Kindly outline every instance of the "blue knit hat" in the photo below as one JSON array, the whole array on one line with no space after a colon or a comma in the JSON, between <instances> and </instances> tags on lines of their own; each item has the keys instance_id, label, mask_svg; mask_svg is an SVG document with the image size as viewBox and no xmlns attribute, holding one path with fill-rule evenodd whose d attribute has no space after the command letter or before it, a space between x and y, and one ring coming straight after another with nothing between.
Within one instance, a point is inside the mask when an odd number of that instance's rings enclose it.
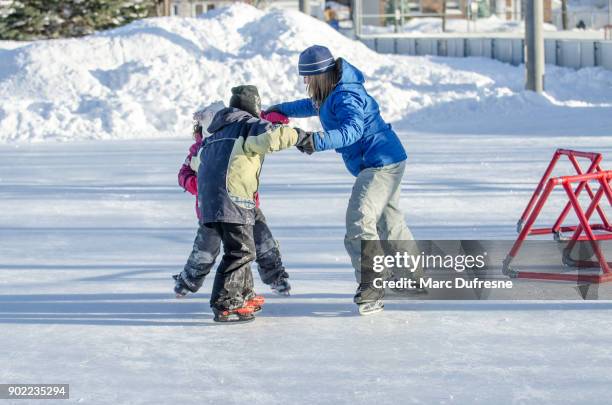
<instances>
[{"instance_id":1,"label":"blue knit hat","mask_svg":"<svg viewBox=\"0 0 612 405\"><path fill-rule=\"evenodd\" d=\"M335 61L333 56L328 48L320 45L313 45L305 50L300 54L298 67L299 75L304 76L316 75L333 70L335 66Z\"/></svg>"}]
</instances>

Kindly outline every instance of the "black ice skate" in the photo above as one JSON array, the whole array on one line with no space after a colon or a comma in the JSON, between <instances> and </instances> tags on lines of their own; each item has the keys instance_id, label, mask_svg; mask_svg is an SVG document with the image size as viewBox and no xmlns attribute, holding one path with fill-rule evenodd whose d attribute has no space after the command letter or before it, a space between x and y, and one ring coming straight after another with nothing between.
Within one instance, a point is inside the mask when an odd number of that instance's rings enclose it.
<instances>
[{"instance_id":1,"label":"black ice skate","mask_svg":"<svg viewBox=\"0 0 612 405\"><path fill-rule=\"evenodd\" d=\"M253 307L243 307L232 310L224 309L218 309L214 307L212 309L215 316L213 320L220 323L244 323L253 321L255 319Z\"/></svg>"},{"instance_id":2,"label":"black ice skate","mask_svg":"<svg viewBox=\"0 0 612 405\"><path fill-rule=\"evenodd\" d=\"M289 296L290 294L291 287L286 277L280 277L280 278L272 282L270 285L271 290L275 293L279 295L285 296Z\"/></svg>"},{"instance_id":3,"label":"black ice skate","mask_svg":"<svg viewBox=\"0 0 612 405\"><path fill-rule=\"evenodd\" d=\"M254 296L246 300L244 306L252 308L254 313L260 312L265 301L264 297L260 295L254 295Z\"/></svg>"},{"instance_id":4,"label":"black ice skate","mask_svg":"<svg viewBox=\"0 0 612 405\"><path fill-rule=\"evenodd\" d=\"M383 311L384 307L384 304L382 300L377 300L377 301L360 304L358 304L358 310L360 315L369 315L377 313Z\"/></svg>"},{"instance_id":5,"label":"black ice skate","mask_svg":"<svg viewBox=\"0 0 612 405\"><path fill-rule=\"evenodd\" d=\"M175 283L174 290L176 297L177 298L184 298L188 293L193 292L180 274L176 274L171 277L175 280Z\"/></svg>"},{"instance_id":6,"label":"black ice skate","mask_svg":"<svg viewBox=\"0 0 612 405\"><path fill-rule=\"evenodd\" d=\"M368 315L380 312L385 308L382 300L384 296L384 289L376 288L370 283L360 283L358 288L354 297L354 301L358 306L358 310L361 315Z\"/></svg>"}]
</instances>

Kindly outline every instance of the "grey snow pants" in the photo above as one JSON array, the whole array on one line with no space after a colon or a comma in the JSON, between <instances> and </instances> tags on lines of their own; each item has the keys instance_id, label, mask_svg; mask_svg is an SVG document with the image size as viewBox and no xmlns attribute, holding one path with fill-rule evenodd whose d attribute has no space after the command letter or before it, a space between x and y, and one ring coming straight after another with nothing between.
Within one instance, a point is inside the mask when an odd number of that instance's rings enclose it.
<instances>
[{"instance_id":1,"label":"grey snow pants","mask_svg":"<svg viewBox=\"0 0 612 405\"><path fill-rule=\"evenodd\" d=\"M414 240L413 236L405 223L404 216L399 206L401 190L401 182L405 168L405 161L397 163L375 168L368 168L361 171L356 179L348 205L346 215L346 233L344 243L354 268L357 282L361 283L361 240Z\"/></svg>"}]
</instances>

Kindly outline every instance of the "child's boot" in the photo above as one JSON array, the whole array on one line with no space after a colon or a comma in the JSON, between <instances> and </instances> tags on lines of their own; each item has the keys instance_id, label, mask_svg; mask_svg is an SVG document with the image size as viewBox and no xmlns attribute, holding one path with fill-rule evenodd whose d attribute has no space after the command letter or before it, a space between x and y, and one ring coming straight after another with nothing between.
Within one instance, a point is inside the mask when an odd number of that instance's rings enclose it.
<instances>
[{"instance_id":1,"label":"child's boot","mask_svg":"<svg viewBox=\"0 0 612 405\"><path fill-rule=\"evenodd\" d=\"M270 285L270 287L274 293L284 296L289 296L290 294L291 286L287 279L288 278L281 275L277 280L273 281Z\"/></svg>"},{"instance_id":2,"label":"child's boot","mask_svg":"<svg viewBox=\"0 0 612 405\"><path fill-rule=\"evenodd\" d=\"M198 285L192 282L184 277L184 273L180 273L172 276L175 281L174 291L177 298L181 298L185 297L189 292L194 293L198 290L201 285L202 284Z\"/></svg>"},{"instance_id":3,"label":"child's boot","mask_svg":"<svg viewBox=\"0 0 612 405\"><path fill-rule=\"evenodd\" d=\"M245 306L232 310L213 307L212 309L214 314L214 321L221 323L244 323L253 321L255 319L254 312L254 308Z\"/></svg>"},{"instance_id":4,"label":"child's boot","mask_svg":"<svg viewBox=\"0 0 612 405\"><path fill-rule=\"evenodd\" d=\"M245 301L245 307L253 308L253 312L256 313L262 310L262 307L265 301L264 297L260 295L254 295L246 300Z\"/></svg>"}]
</instances>

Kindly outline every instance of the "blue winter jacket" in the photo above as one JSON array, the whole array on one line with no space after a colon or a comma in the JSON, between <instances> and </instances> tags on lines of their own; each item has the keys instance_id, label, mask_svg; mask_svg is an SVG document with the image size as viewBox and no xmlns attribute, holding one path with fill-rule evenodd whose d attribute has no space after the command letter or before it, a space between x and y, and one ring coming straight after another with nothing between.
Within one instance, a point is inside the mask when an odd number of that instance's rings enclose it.
<instances>
[{"instance_id":1,"label":"blue winter jacket","mask_svg":"<svg viewBox=\"0 0 612 405\"><path fill-rule=\"evenodd\" d=\"M318 114L324 131L316 133L313 138L316 151L334 149L342 155L344 162L350 173L356 176L365 168L380 167L405 160L407 156L402 144L391 126L382 119L377 102L368 94L363 86L365 80L363 74L356 68L344 60L340 59L342 68L341 79L333 91L325 100L318 111L310 98L280 104L276 106L283 114L292 117L310 117Z\"/></svg>"}]
</instances>

